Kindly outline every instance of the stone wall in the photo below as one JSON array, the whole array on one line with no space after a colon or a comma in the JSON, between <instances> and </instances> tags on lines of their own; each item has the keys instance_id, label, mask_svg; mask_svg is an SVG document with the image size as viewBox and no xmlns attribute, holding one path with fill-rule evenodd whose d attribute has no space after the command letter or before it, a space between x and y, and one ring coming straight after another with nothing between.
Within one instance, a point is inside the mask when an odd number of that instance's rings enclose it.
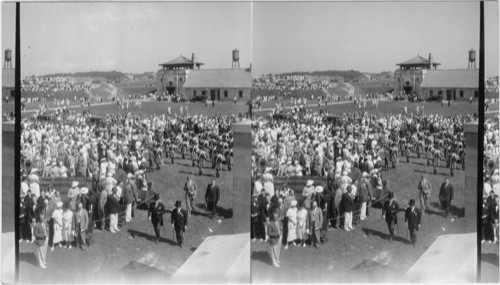
<instances>
[{"instance_id":1,"label":"stone wall","mask_svg":"<svg viewBox=\"0 0 500 285\"><path fill-rule=\"evenodd\" d=\"M250 232L250 214L251 192L251 140L252 136L250 119L245 121L233 124L232 128L234 141L233 142L234 163L233 170L233 234Z\"/></svg>"},{"instance_id":2,"label":"stone wall","mask_svg":"<svg viewBox=\"0 0 500 285\"><path fill-rule=\"evenodd\" d=\"M465 195L465 208L464 229L464 233L477 232L477 217L478 197L482 197L482 189L477 189L477 177L478 133L478 121L464 124L466 152L465 161L465 191L463 194L459 193L455 193L458 195Z\"/></svg>"}]
</instances>

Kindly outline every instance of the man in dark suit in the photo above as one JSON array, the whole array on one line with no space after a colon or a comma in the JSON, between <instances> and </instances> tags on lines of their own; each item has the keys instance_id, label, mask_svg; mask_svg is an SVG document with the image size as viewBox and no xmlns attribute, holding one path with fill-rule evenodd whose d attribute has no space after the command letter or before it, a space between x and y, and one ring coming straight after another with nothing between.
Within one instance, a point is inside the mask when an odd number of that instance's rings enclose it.
<instances>
[{"instance_id":1,"label":"man in dark suit","mask_svg":"<svg viewBox=\"0 0 500 285\"><path fill-rule=\"evenodd\" d=\"M260 237L260 221L259 217L260 211L260 206L258 200L258 196L257 194L253 194L252 198L253 200L251 206L251 237L252 241L254 241L258 238Z\"/></svg>"},{"instance_id":2,"label":"man in dark suit","mask_svg":"<svg viewBox=\"0 0 500 285\"><path fill-rule=\"evenodd\" d=\"M183 238L183 234L184 234L187 227L188 215L186 211L181 208L181 201L177 200L175 204L175 208L172 212L171 216L171 220L172 228L175 230L176 234L176 238L177 242L182 249Z\"/></svg>"},{"instance_id":3,"label":"man in dark suit","mask_svg":"<svg viewBox=\"0 0 500 285\"><path fill-rule=\"evenodd\" d=\"M220 193L219 186L215 184L215 179L212 179L210 184L207 187L205 198L206 205L208 209L211 213L211 219L215 218L216 212L216 208L220 198Z\"/></svg>"},{"instance_id":4,"label":"man in dark suit","mask_svg":"<svg viewBox=\"0 0 500 285\"><path fill-rule=\"evenodd\" d=\"M166 211L164 204L160 201L159 194L155 192L154 196L154 200L155 202L150 204L148 211L148 217L152 223L154 228L156 238L155 239L155 243L158 244L160 237L160 226L163 226L163 215Z\"/></svg>"},{"instance_id":5,"label":"man in dark suit","mask_svg":"<svg viewBox=\"0 0 500 285\"><path fill-rule=\"evenodd\" d=\"M397 224L397 214L399 210L399 206L397 202L394 201L394 196L393 192L389 192L388 197L389 200L385 202L385 203L382 210L382 215L386 222L388 226L390 234L389 242L391 242L394 236L394 225Z\"/></svg>"},{"instance_id":6,"label":"man in dark suit","mask_svg":"<svg viewBox=\"0 0 500 285\"><path fill-rule=\"evenodd\" d=\"M410 240L415 247L416 245L417 238L416 234L416 231L418 231L421 223L421 210L415 208L415 200L411 199L409 203L409 207L406 209L405 216L405 220L406 226L408 229L410 233Z\"/></svg>"},{"instance_id":7,"label":"man in dark suit","mask_svg":"<svg viewBox=\"0 0 500 285\"><path fill-rule=\"evenodd\" d=\"M354 185L350 185L348 186L347 187L347 192L343 194L342 193L340 204L341 211L344 218L343 223L344 221L344 230L349 231L355 229L352 225L353 216L353 212L355 209L354 198L352 194Z\"/></svg>"},{"instance_id":8,"label":"man in dark suit","mask_svg":"<svg viewBox=\"0 0 500 285\"><path fill-rule=\"evenodd\" d=\"M452 200L453 200L454 192L453 186L449 183L449 179L447 176L444 183L441 186L439 194L439 198L440 204L444 211L444 217L447 218L449 214L450 209Z\"/></svg>"},{"instance_id":9,"label":"man in dark suit","mask_svg":"<svg viewBox=\"0 0 500 285\"><path fill-rule=\"evenodd\" d=\"M270 219L272 215L272 211L271 196L268 194L265 195L265 200L264 204L261 205L259 214L259 218L261 225L262 232L261 233L260 239L266 241L267 241L268 237L267 232L267 227Z\"/></svg>"},{"instance_id":10,"label":"man in dark suit","mask_svg":"<svg viewBox=\"0 0 500 285\"><path fill-rule=\"evenodd\" d=\"M110 232L115 233L119 231L118 226L118 222L119 204L117 194L118 189L115 186L112 190L112 194L108 195L106 204L107 206L107 212L109 213L110 219L110 223L109 228Z\"/></svg>"},{"instance_id":11,"label":"man in dark suit","mask_svg":"<svg viewBox=\"0 0 500 285\"><path fill-rule=\"evenodd\" d=\"M74 215L73 222L74 235L76 236L78 246L83 250L85 250L86 238L86 231L89 225L88 214L87 212L83 207L82 201L78 203L78 208Z\"/></svg>"},{"instance_id":12,"label":"man in dark suit","mask_svg":"<svg viewBox=\"0 0 500 285\"><path fill-rule=\"evenodd\" d=\"M308 223L310 228L311 238L312 243L317 249L320 242L320 230L323 224L323 211L319 208L317 206L317 201L313 200L315 201L312 201L312 208L309 212L308 219Z\"/></svg>"}]
</instances>

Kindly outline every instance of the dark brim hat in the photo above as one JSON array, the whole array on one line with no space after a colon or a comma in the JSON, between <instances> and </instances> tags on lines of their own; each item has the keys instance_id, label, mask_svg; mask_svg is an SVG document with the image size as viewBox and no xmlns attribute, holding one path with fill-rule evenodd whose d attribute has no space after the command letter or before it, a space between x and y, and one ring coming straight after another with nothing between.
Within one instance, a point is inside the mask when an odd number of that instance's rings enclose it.
<instances>
[{"instance_id":1,"label":"dark brim hat","mask_svg":"<svg viewBox=\"0 0 500 285\"><path fill-rule=\"evenodd\" d=\"M179 200L178 199L175 203L175 207L180 207L181 205L181 201Z\"/></svg>"},{"instance_id":2,"label":"dark brim hat","mask_svg":"<svg viewBox=\"0 0 500 285\"><path fill-rule=\"evenodd\" d=\"M388 197L390 199L394 198L394 196L393 192L389 192Z\"/></svg>"},{"instance_id":3,"label":"dark brim hat","mask_svg":"<svg viewBox=\"0 0 500 285\"><path fill-rule=\"evenodd\" d=\"M415 200L414 199L410 199L409 204L411 206L415 206Z\"/></svg>"}]
</instances>

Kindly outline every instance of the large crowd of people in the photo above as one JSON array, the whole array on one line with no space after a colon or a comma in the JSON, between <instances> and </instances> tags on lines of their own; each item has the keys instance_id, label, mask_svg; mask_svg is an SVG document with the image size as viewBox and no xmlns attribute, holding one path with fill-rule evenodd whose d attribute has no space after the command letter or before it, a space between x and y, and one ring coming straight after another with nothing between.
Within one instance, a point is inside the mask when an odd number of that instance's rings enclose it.
<instances>
[{"instance_id":1,"label":"large crowd of people","mask_svg":"<svg viewBox=\"0 0 500 285\"><path fill-rule=\"evenodd\" d=\"M182 116L168 114L146 116L127 114L108 115L97 121L102 123L95 124L89 123L90 113L84 114L67 111L55 113L52 120L36 115L29 119L23 120L22 125L21 143L22 147L21 158L27 174L35 167L42 177L87 177L96 170L105 161L114 169L134 161L136 169L142 164L158 168L163 165L163 158L169 157L172 162L178 157L192 157L194 165L204 165L206 161L214 164L218 161L224 162L229 161L232 154L232 134L230 128L231 123L239 118L235 116L222 116L210 117L194 115L190 115L185 112Z\"/></svg>"},{"instance_id":2,"label":"large crowd of people","mask_svg":"<svg viewBox=\"0 0 500 285\"><path fill-rule=\"evenodd\" d=\"M34 92L52 93L60 91L89 91L93 84L86 82L82 82L73 80L68 77L44 77L28 76L21 79L21 92L29 91Z\"/></svg>"},{"instance_id":3,"label":"large crowd of people","mask_svg":"<svg viewBox=\"0 0 500 285\"><path fill-rule=\"evenodd\" d=\"M293 76L277 75L270 74L268 75L263 75L260 77L255 79L253 83L253 88L258 89L286 91L301 90L320 90L323 88L327 88L331 85L329 81L316 81L312 80L309 76L297 75Z\"/></svg>"},{"instance_id":4,"label":"large crowd of people","mask_svg":"<svg viewBox=\"0 0 500 285\"><path fill-rule=\"evenodd\" d=\"M463 124L476 119L475 115L455 115L447 117L438 114L412 113L374 114L360 111L336 116L321 111L315 112L303 106L292 109L287 116L274 114L254 120L253 131L252 175L254 180L252 210L252 239L268 240L272 237L267 233L270 221L277 220L283 225L282 237L285 249L291 244L305 246L309 244L317 247L327 241L327 228L341 228L347 231L353 230L353 220L366 220L372 204L381 204L390 233L390 241L393 237L394 222L393 216L399 209L383 173L399 167L400 163L412 163L417 158L425 159L435 174L442 168L449 169L448 175L453 176L456 169L465 167L465 146ZM421 214L415 208L415 198L411 202L406 219L410 221L411 243L416 244L416 230L420 225L420 218L430 210L427 203L432 187L423 175L418 185ZM453 198L453 187L446 178L439 190L439 199L444 217L448 216ZM303 181L307 180L305 188L293 189ZM279 260L273 260L273 265L279 268ZM282 182L275 187L275 178ZM277 252L273 248L271 256ZM276 211L277 217L272 216Z\"/></svg>"},{"instance_id":5,"label":"large crowd of people","mask_svg":"<svg viewBox=\"0 0 500 285\"><path fill-rule=\"evenodd\" d=\"M482 213L482 242L498 243L499 239L499 214L500 178L499 155L499 122L497 117L493 117L485 120L484 133L485 131L484 142L484 162L483 167L484 171L483 180L484 178Z\"/></svg>"},{"instance_id":6,"label":"large crowd of people","mask_svg":"<svg viewBox=\"0 0 500 285\"><path fill-rule=\"evenodd\" d=\"M186 111L181 115L169 114L143 116L128 113L108 115L99 119L87 112L81 113L66 110L47 116L34 116L21 121L21 170L23 177L21 185L22 215L21 224L21 241L37 242L40 267L46 267L45 252L47 247L65 246L69 248L76 246L84 249L93 242L93 229L108 230L113 233L119 231L117 216L121 203L126 206L125 223L133 218L133 203L159 200L154 183L148 179L148 173L174 165L180 158L191 160L192 166L198 169L200 175L208 168L215 168L217 178L222 170L231 171L233 142L231 124L244 118L240 116L217 116L189 115ZM57 178L64 178L69 181L74 180L66 196L62 195L51 186L42 186L41 180L52 181ZM178 243L182 246L183 221L176 222L181 216L179 200L179 209L172 222L178 235ZM207 201L213 217L219 196L214 180L206 192L215 191L217 195ZM149 215L157 217L163 212L156 206L151 206ZM81 179L90 180L93 186L82 185ZM45 241L38 244L37 239Z\"/></svg>"}]
</instances>

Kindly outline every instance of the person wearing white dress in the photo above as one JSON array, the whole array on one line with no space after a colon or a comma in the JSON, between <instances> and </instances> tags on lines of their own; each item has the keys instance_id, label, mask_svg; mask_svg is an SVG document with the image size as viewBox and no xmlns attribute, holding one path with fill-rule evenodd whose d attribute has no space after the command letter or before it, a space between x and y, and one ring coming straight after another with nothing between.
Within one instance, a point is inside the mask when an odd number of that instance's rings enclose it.
<instances>
[{"instance_id":1,"label":"person wearing white dress","mask_svg":"<svg viewBox=\"0 0 500 285\"><path fill-rule=\"evenodd\" d=\"M291 202L291 206L288 210L286 214L288 231L287 238L287 240L285 248L286 250L288 247L289 243L293 242L294 245L296 245L295 241L297 238L296 231L297 233L297 202L298 201L294 200Z\"/></svg>"},{"instance_id":2,"label":"person wearing white dress","mask_svg":"<svg viewBox=\"0 0 500 285\"><path fill-rule=\"evenodd\" d=\"M304 247L306 246L306 241L308 238L307 231L308 211L305 209L303 203L299 208L297 212L297 239L300 240L300 244Z\"/></svg>"},{"instance_id":3,"label":"person wearing white dress","mask_svg":"<svg viewBox=\"0 0 500 285\"><path fill-rule=\"evenodd\" d=\"M66 247L72 248L71 243L72 243L74 239L73 232L73 225L72 227L73 221L73 213L70 208L66 208L63 213L62 218L63 225L62 228L62 240L66 243Z\"/></svg>"},{"instance_id":4,"label":"person wearing white dress","mask_svg":"<svg viewBox=\"0 0 500 285\"><path fill-rule=\"evenodd\" d=\"M63 209L62 211L63 202L57 202L56 205L56 210L53 212L52 217L54 222L53 225L54 234L53 235L53 241L51 250L53 251L56 244L58 244L60 248L61 246L62 237L63 219Z\"/></svg>"}]
</instances>

